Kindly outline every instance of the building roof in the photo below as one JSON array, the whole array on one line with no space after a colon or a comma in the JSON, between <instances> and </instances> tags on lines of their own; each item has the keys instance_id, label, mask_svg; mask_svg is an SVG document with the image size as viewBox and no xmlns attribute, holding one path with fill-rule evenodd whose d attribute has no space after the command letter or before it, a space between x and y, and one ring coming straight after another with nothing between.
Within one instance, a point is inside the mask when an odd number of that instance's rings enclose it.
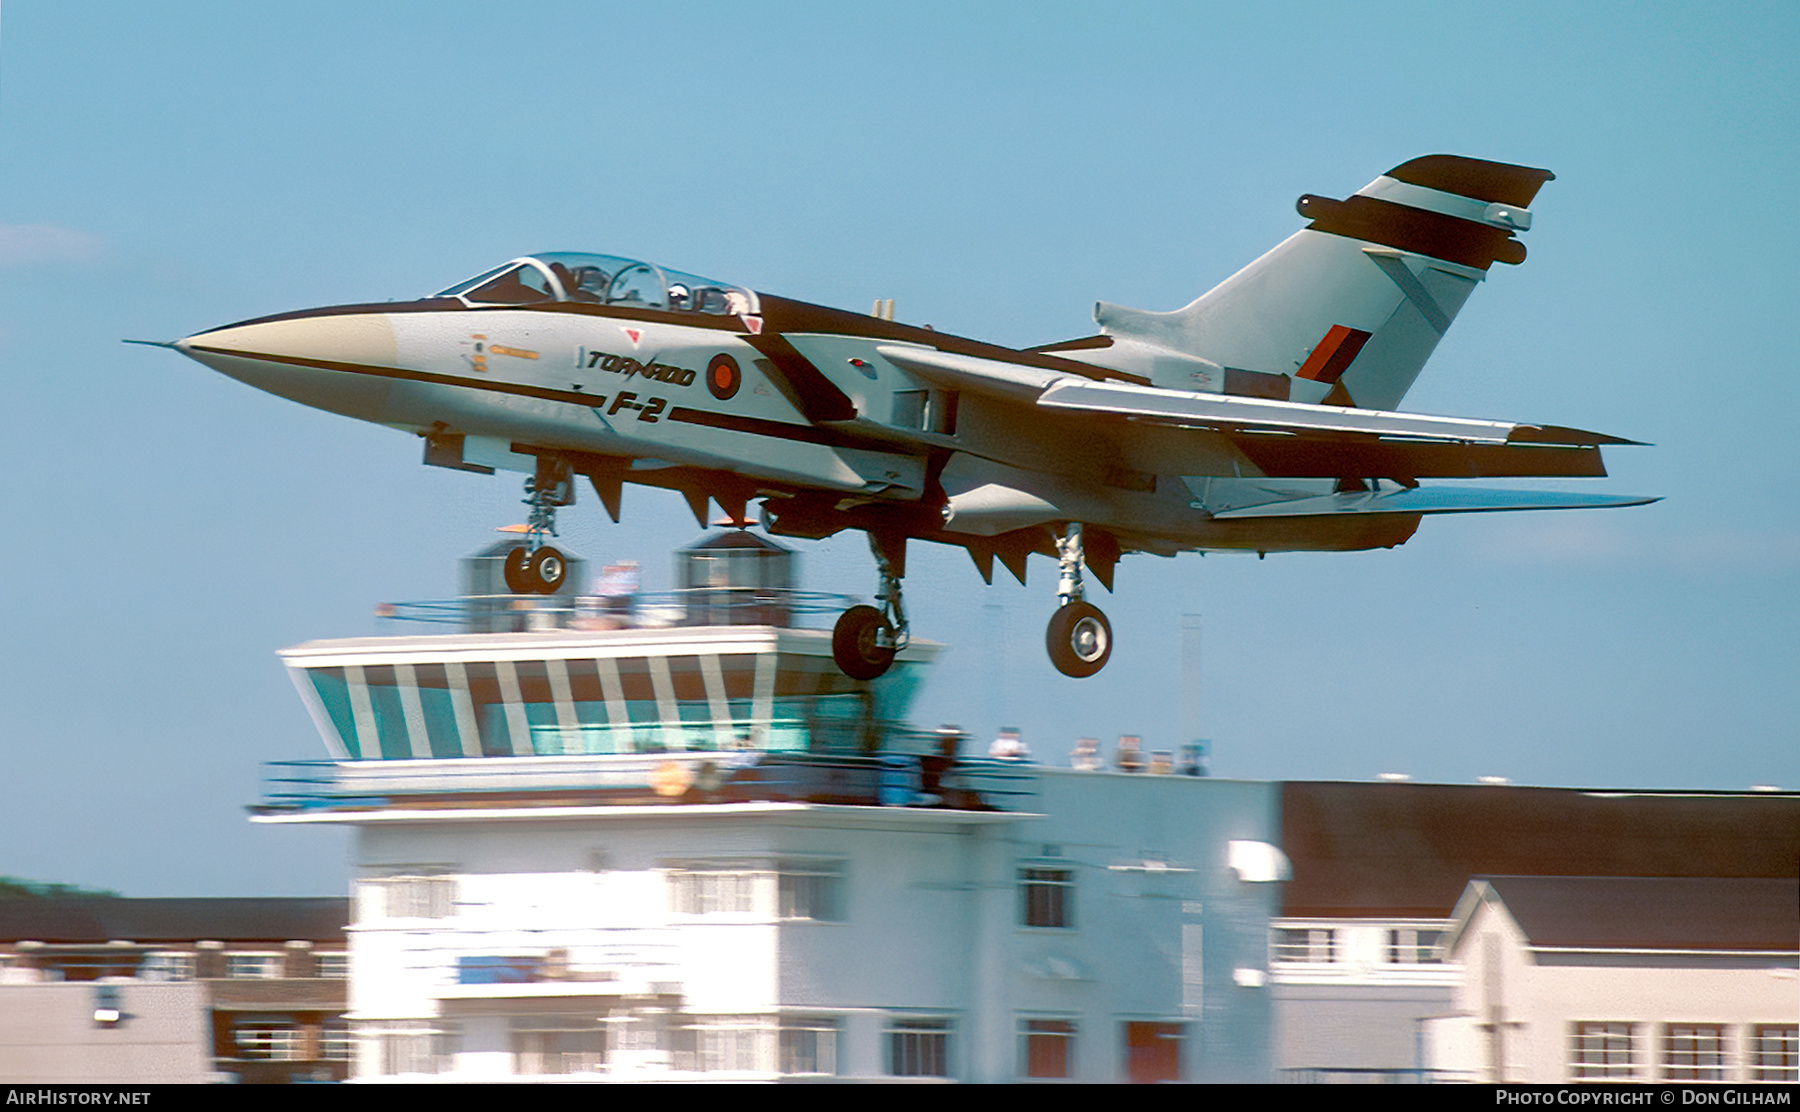
<instances>
[{"instance_id":1,"label":"building roof","mask_svg":"<svg viewBox=\"0 0 1800 1112\"><path fill-rule=\"evenodd\" d=\"M146 943L199 941L279 943L287 941L344 942L350 915L350 900L341 897L197 898L145 898L87 897L0 900L0 942L99 943L116 940Z\"/></svg>"},{"instance_id":2,"label":"building roof","mask_svg":"<svg viewBox=\"0 0 1800 1112\"><path fill-rule=\"evenodd\" d=\"M765 552L792 555L795 550L771 539L751 532L746 528L735 527L720 531L710 532L678 550L678 554L722 549L757 550Z\"/></svg>"},{"instance_id":3,"label":"building roof","mask_svg":"<svg viewBox=\"0 0 1800 1112\"><path fill-rule=\"evenodd\" d=\"M1498 897L1533 947L1638 950L1800 951L1800 880L1748 878L1594 877L1492 877L1476 882ZM1474 900L1465 903L1465 915L1473 915Z\"/></svg>"},{"instance_id":4,"label":"building roof","mask_svg":"<svg viewBox=\"0 0 1800 1112\"><path fill-rule=\"evenodd\" d=\"M1449 918L1470 878L1479 876L1694 877L1793 878L1800 874L1800 796L1793 793L1683 793L1619 792L1510 786L1327 782L1289 782L1282 785L1282 847L1292 863L1293 879L1284 886L1282 915L1293 917Z\"/></svg>"}]
</instances>

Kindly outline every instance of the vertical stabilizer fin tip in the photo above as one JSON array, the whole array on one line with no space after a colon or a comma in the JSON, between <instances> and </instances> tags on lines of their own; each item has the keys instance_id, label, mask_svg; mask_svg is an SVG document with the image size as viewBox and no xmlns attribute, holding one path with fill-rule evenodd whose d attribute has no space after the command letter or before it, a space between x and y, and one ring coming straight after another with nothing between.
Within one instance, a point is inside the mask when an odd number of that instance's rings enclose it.
<instances>
[{"instance_id":1,"label":"vertical stabilizer fin tip","mask_svg":"<svg viewBox=\"0 0 1800 1112\"><path fill-rule=\"evenodd\" d=\"M1489 202L1528 208L1544 183L1555 179L1555 174L1550 170L1488 161L1452 155L1436 154L1412 159L1393 168L1386 176L1410 184Z\"/></svg>"}]
</instances>

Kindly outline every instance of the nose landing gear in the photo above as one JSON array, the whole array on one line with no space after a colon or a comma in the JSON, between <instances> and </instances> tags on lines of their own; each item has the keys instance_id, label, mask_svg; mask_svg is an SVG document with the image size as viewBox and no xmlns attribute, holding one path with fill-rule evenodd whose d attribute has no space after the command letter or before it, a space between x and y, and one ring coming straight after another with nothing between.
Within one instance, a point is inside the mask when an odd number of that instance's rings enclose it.
<instances>
[{"instance_id":1,"label":"nose landing gear","mask_svg":"<svg viewBox=\"0 0 1800 1112\"><path fill-rule=\"evenodd\" d=\"M908 626L901 595L901 581L904 575L905 537L881 537L870 531L869 542L876 559L880 576L876 597L879 608L865 605L850 608L841 615L833 629L833 658L840 670L852 679L873 680L888 671L897 652L904 648L908 640Z\"/></svg>"},{"instance_id":2,"label":"nose landing gear","mask_svg":"<svg viewBox=\"0 0 1800 1112\"><path fill-rule=\"evenodd\" d=\"M508 552L503 564L503 575L508 588L515 594L552 594L561 588L567 577L567 560L560 551L546 543L546 537L556 536L555 509L575 503L575 489L572 470L566 462L550 457L539 456L535 475L525 481L525 502L531 509L527 524L525 545Z\"/></svg>"},{"instance_id":3,"label":"nose landing gear","mask_svg":"<svg viewBox=\"0 0 1800 1112\"><path fill-rule=\"evenodd\" d=\"M1085 601L1082 575L1085 564L1079 523L1069 523L1063 537L1057 538L1060 573L1058 586L1059 608L1052 616L1046 631L1046 646L1053 665L1064 674L1077 679L1092 676L1103 668L1110 656L1112 637L1109 621L1100 609Z\"/></svg>"}]
</instances>

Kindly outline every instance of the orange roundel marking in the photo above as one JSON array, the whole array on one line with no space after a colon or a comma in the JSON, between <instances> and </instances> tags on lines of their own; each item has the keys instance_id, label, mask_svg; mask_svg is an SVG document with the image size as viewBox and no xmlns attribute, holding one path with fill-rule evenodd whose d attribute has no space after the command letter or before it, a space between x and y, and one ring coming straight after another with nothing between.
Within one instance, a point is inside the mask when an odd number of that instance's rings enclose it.
<instances>
[{"instance_id":1,"label":"orange roundel marking","mask_svg":"<svg viewBox=\"0 0 1800 1112\"><path fill-rule=\"evenodd\" d=\"M706 379L708 388L714 397L722 401L734 397L741 385L741 371L737 362L730 354L720 353L713 358L708 365Z\"/></svg>"}]
</instances>

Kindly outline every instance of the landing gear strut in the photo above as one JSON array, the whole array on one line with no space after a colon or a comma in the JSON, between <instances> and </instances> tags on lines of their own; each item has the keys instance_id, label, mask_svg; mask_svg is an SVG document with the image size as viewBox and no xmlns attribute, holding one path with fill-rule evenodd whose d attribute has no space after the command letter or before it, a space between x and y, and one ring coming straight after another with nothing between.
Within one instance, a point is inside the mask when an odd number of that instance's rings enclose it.
<instances>
[{"instance_id":1,"label":"landing gear strut","mask_svg":"<svg viewBox=\"0 0 1800 1112\"><path fill-rule=\"evenodd\" d=\"M872 680L884 674L890 667L897 652L907 645L909 629L901 597L901 581L904 575L905 537L879 537L871 531L869 541L881 577L875 598L879 606L855 606L844 612L835 624L833 632L833 658L842 672L853 679Z\"/></svg>"},{"instance_id":2,"label":"landing gear strut","mask_svg":"<svg viewBox=\"0 0 1800 1112\"><path fill-rule=\"evenodd\" d=\"M1080 523L1070 523L1063 536L1057 539L1060 573L1058 587L1059 607L1050 620L1046 633L1046 646L1053 665L1064 674L1077 679L1095 675L1109 660L1112 643L1110 624L1101 609L1085 601L1082 577L1084 566Z\"/></svg>"},{"instance_id":3,"label":"landing gear strut","mask_svg":"<svg viewBox=\"0 0 1800 1112\"><path fill-rule=\"evenodd\" d=\"M525 546L509 551L503 563L503 575L508 588L515 594L554 594L563 584L567 575L567 561L560 551L546 542L547 537L556 536L555 515L557 508L574 504L575 490L572 470L566 462L552 457L538 456L536 473L525 481L526 503L531 509L527 524Z\"/></svg>"}]
</instances>

